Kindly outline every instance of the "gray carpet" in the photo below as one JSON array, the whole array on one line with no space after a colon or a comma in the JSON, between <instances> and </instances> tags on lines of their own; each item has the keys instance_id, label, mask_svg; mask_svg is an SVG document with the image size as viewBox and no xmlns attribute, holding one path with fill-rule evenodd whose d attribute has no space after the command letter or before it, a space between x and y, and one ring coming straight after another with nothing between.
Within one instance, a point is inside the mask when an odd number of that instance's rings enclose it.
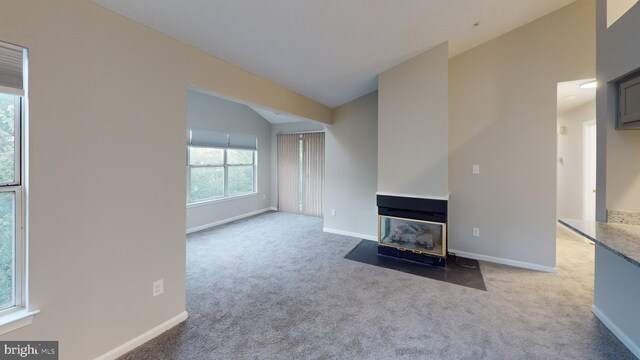
<instances>
[{"instance_id":1,"label":"gray carpet","mask_svg":"<svg viewBox=\"0 0 640 360\"><path fill-rule=\"evenodd\" d=\"M187 300L188 320L120 359L455 359L635 359L632 355L589 310L593 300L593 246L559 230L558 252L559 268L558 274L548 274L481 262L481 267L487 287L486 292L348 260L343 258L361 239L322 233L322 219L286 213L268 213L190 235L187 241Z\"/></svg>"}]
</instances>

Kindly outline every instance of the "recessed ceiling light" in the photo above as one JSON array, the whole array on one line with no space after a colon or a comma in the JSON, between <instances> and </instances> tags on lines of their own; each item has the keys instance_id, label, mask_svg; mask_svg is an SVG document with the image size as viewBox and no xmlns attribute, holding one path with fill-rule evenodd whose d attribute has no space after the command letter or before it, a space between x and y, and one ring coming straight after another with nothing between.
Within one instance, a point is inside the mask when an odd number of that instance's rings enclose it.
<instances>
[{"instance_id":1,"label":"recessed ceiling light","mask_svg":"<svg viewBox=\"0 0 640 360\"><path fill-rule=\"evenodd\" d=\"M590 81L582 84L581 83L580 88L585 89L596 88L597 86L597 81L593 80L595 81Z\"/></svg>"}]
</instances>

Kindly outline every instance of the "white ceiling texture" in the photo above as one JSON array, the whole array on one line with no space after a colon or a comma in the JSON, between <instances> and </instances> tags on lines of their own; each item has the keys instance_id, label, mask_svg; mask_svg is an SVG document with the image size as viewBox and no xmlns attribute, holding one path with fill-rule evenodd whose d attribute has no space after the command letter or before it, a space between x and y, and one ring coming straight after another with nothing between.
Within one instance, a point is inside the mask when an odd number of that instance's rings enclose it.
<instances>
[{"instance_id":1,"label":"white ceiling texture","mask_svg":"<svg viewBox=\"0 0 640 360\"><path fill-rule=\"evenodd\" d=\"M458 54L571 3L576 0L134 0L92 0L97 4L168 35L330 107L338 106L377 89L377 75L387 69L448 40L450 41L450 57Z\"/></svg>"}]
</instances>

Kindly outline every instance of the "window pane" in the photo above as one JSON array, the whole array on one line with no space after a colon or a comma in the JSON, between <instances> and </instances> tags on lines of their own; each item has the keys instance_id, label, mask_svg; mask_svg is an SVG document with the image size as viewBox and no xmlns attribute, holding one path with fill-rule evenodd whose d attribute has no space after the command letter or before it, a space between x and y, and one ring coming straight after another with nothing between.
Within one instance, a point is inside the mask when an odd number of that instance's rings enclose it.
<instances>
[{"instance_id":1,"label":"window pane","mask_svg":"<svg viewBox=\"0 0 640 360\"><path fill-rule=\"evenodd\" d=\"M227 163L231 165L236 165L253 164L253 158L254 150L242 150L228 149L227 152Z\"/></svg>"},{"instance_id":2,"label":"window pane","mask_svg":"<svg viewBox=\"0 0 640 360\"><path fill-rule=\"evenodd\" d=\"M14 211L15 205L15 193L11 192L0 192L0 310L8 308L14 305L14 293L15 289L14 284L14 257L15 235L15 215Z\"/></svg>"},{"instance_id":3,"label":"window pane","mask_svg":"<svg viewBox=\"0 0 640 360\"><path fill-rule=\"evenodd\" d=\"M224 165L224 149L209 148L189 147L189 153L190 165Z\"/></svg>"},{"instance_id":4,"label":"window pane","mask_svg":"<svg viewBox=\"0 0 640 360\"><path fill-rule=\"evenodd\" d=\"M247 193L250 193L254 191L253 184L254 186L254 168L252 164L248 166L228 166L228 187L229 195L235 195Z\"/></svg>"},{"instance_id":5,"label":"window pane","mask_svg":"<svg viewBox=\"0 0 640 360\"><path fill-rule=\"evenodd\" d=\"M194 202L217 198L224 196L224 167L205 167L203 168L190 168L190 201Z\"/></svg>"},{"instance_id":6,"label":"window pane","mask_svg":"<svg viewBox=\"0 0 640 360\"><path fill-rule=\"evenodd\" d=\"M15 107L17 102L18 96L6 94L0 94L0 183L5 184L10 183L14 183L16 179L15 176L15 126Z\"/></svg>"}]
</instances>

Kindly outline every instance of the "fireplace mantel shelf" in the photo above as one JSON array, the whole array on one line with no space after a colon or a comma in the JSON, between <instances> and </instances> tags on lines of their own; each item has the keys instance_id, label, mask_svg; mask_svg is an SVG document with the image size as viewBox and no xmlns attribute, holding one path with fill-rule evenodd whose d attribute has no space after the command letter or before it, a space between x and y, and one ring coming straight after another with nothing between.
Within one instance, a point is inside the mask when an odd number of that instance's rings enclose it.
<instances>
[{"instance_id":1,"label":"fireplace mantel shelf","mask_svg":"<svg viewBox=\"0 0 640 360\"><path fill-rule=\"evenodd\" d=\"M633 264L640 267L640 226L621 224L569 219L561 219L560 223L600 245Z\"/></svg>"}]
</instances>

